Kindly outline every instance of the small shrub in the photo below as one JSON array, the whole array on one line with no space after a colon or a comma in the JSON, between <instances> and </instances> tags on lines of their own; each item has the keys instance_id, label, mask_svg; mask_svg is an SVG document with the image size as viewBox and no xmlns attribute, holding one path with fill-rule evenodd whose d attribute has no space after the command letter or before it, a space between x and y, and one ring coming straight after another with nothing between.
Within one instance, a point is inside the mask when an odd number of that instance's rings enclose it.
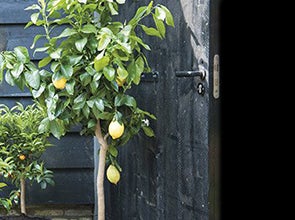
<instances>
[{"instance_id":1,"label":"small shrub","mask_svg":"<svg viewBox=\"0 0 295 220\"><path fill-rule=\"evenodd\" d=\"M51 146L48 140L49 134L48 132L41 133L37 132L46 112L36 103L25 107L20 102L10 109L5 105L1 104L0 107L0 176L3 176L7 180L14 184L18 189L11 192L9 199L3 199L0 204L9 210L13 200L16 204L20 195L21 201L21 212L26 214L25 205L25 181L29 180L32 184L33 180L40 184L41 188L43 189L47 188L47 184L54 184L53 179L53 172L44 168L44 162L39 160L42 154L43 154L47 147Z\"/></svg>"}]
</instances>

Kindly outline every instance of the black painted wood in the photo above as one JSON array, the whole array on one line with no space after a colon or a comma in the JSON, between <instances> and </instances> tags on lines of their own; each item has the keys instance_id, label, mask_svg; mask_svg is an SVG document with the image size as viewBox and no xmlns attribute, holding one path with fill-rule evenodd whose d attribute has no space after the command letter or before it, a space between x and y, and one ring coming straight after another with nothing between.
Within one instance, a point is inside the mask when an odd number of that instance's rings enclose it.
<instances>
[{"instance_id":1,"label":"black painted wood","mask_svg":"<svg viewBox=\"0 0 295 220\"><path fill-rule=\"evenodd\" d=\"M36 0L0 0L0 24L21 24L25 23L30 20L30 13L33 11L25 11L24 9L29 6L36 3L38 1Z\"/></svg>"},{"instance_id":2,"label":"black painted wood","mask_svg":"<svg viewBox=\"0 0 295 220\"><path fill-rule=\"evenodd\" d=\"M46 153L42 157L46 163L48 168L53 169L73 168L77 169L84 168L94 169L93 152L93 137L89 136L82 136L77 132L70 132L64 137L58 140L52 136L49 140L54 146L47 149Z\"/></svg>"},{"instance_id":3,"label":"black painted wood","mask_svg":"<svg viewBox=\"0 0 295 220\"><path fill-rule=\"evenodd\" d=\"M31 187L28 184L27 189L27 202L30 204L36 204L34 205L43 204L93 204L94 199L93 192L93 169L51 169L54 173L55 186L49 186L44 190L41 189L40 186L34 183Z\"/></svg>"},{"instance_id":4,"label":"black painted wood","mask_svg":"<svg viewBox=\"0 0 295 220\"><path fill-rule=\"evenodd\" d=\"M41 27L32 26L26 29L24 29L24 24L0 24L0 50L13 50L15 47L19 46L23 46L27 48L28 48L29 54L31 58L31 60L36 61L40 60L41 59L46 55L42 52L38 52L34 53L34 50L39 47L43 47L45 42L45 38L40 38L36 43L34 48L30 50L30 48L33 43L34 36L40 34L44 34L44 29ZM64 27L57 27L52 31L51 36L56 36L62 32L63 28Z\"/></svg>"}]
</instances>

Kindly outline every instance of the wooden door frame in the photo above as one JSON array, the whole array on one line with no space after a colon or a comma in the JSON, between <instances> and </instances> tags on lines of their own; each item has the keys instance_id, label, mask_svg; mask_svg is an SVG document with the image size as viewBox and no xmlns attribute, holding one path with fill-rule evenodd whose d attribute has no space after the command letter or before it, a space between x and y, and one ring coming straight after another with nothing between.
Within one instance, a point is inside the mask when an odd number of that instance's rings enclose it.
<instances>
[{"instance_id":1,"label":"wooden door frame","mask_svg":"<svg viewBox=\"0 0 295 220\"><path fill-rule=\"evenodd\" d=\"M219 30L220 24L220 8L221 0L211 0L210 3L209 34L210 32L209 43L210 46L209 51L209 111L209 135L208 133L209 153L208 163L209 169L209 196L208 200L209 204L209 220L220 220L221 216L220 203L220 146L221 148L220 139L221 139L220 134L221 134L220 127L221 122L220 121L221 114L220 113L220 93L219 98L214 98L213 93L213 84L214 80L213 76L214 60L214 56L219 56L220 52L220 34ZM220 82L220 78L218 81Z\"/></svg>"}]
</instances>

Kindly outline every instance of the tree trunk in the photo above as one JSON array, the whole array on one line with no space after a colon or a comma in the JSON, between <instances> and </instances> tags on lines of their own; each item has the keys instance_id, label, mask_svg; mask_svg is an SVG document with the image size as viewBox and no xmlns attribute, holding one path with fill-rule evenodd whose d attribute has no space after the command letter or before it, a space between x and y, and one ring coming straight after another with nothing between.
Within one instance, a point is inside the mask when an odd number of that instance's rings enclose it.
<instances>
[{"instance_id":1,"label":"tree trunk","mask_svg":"<svg viewBox=\"0 0 295 220\"><path fill-rule=\"evenodd\" d=\"M100 146L98 166L97 181L97 194L98 202L97 206L98 214L98 220L105 220L105 206L104 187L104 181L105 165L106 155L108 147L107 140L106 142L106 137L103 137L100 124L100 120L97 121L97 122L95 134Z\"/></svg>"},{"instance_id":2,"label":"tree trunk","mask_svg":"<svg viewBox=\"0 0 295 220\"><path fill-rule=\"evenodd\" d=\"M20 180L20 201L21 209L21 213L26 214L26 210L25 197L25 179L22 177Z\"/></svg>"}]
</instances>

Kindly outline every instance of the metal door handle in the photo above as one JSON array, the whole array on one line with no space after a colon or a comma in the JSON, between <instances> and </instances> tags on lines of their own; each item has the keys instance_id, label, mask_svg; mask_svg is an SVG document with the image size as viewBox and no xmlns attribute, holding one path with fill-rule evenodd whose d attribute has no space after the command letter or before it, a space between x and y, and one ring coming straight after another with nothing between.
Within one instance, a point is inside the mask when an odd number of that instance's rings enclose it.
<instances>
[{"instance_id":1,"label":"metal door handle","mask_svg":"<svg viewBox=\"0 0 295 220\"><path fill-rule=\"evenodd\" d=\"M194 77L199 76L201 80L204 80L206 76L206 71L176 71L176 77Z\"/></svg>"}]
</instances>

